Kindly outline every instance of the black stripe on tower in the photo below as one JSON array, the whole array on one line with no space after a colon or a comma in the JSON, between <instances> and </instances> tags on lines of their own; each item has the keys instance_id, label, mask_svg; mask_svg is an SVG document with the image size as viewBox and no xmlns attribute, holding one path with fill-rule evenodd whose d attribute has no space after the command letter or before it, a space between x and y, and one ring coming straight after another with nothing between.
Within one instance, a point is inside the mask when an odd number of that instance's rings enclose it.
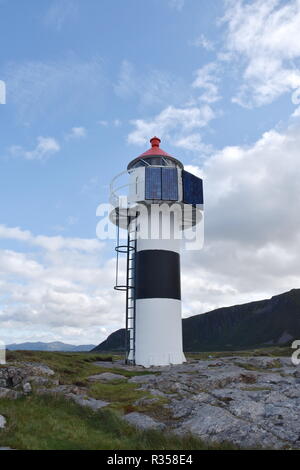
<instances>
[{"instance_id":1,"label":"black stripe on tower","mask_svg":"<svg viewBox=\"0 0 300 470\"><path fill-rule=\"evenodd\" d=\"M176 252L165 250L144 250L136 252L136 277L135 281L136 291L136 299L159 298L167 298L181 300L180 266L180 255Z\"/></svg>"}]
</instances>

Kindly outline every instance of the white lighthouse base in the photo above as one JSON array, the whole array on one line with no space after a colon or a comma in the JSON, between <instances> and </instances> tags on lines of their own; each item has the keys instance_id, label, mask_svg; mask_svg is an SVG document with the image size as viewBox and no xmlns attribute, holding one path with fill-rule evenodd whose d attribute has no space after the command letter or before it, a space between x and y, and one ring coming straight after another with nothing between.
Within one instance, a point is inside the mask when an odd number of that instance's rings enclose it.
<instances>
[{"instance_id":1,"label":"white lighthouse base","mask_svg":"<svg viewBox=\"0 0 300 470\"><path fill-rule=\"evenodd\" d=\"M136 365L141 365L145 367L156 366L164 366L172 364L181 364L186 361L183 351L182 340L181 300L162 298L151 298L149 299L136 299L136 331L135 354L135 361Z\"/></svg>"}]
</instances>

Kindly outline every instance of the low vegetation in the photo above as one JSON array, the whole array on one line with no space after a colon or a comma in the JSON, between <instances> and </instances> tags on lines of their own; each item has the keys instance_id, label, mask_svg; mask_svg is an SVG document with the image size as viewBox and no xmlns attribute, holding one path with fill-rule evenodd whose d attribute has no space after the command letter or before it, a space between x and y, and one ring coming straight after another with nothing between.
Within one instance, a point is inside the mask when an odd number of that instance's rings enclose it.
<instances>
[{"instance_id":1,"label":"low vegetation","mask_svg":"<svg viewBox=\"0 0 300 470\"><path fill-rule=\"evenodd\" d=\"M39 449L43 450L88 449L150 449L157 450L168 449L173 450L212 449L235 449L231 444L208 444L192 436L181 437L157 431L142 432L135 429L121 419L121 414L133 411L145 412L160 419L163 415L167 419L167 410L163 405L168 401L167 397L158 397L155 403L147 402L143 403L143 398L151 398L148 392L139 389L141 385L119 380L109 383L89 382L88 376L105 372L113 372L127 377L148 374L148 371L128 371L114 367L101 367L101 361L116 361L120 356L109 354L24 351L11 351L6 356L10 364L24 362L36 362L45 364L55 371L55 378L62 384L70 384L86 388L89 396L109 402L109 406L96 412L59 396L31 394L15 400L0 398L0 413L6 417L7 423L5 430L0 430L0 446L6 446L17 449ZM212 353L188 354L190 358L212 359L233 355L245 356L262 355L272 356L271 349L264 353L260 351L236 353ZM277 349L273 354L279 356ZM140 404L133 404L140 399ZM276 359L273 366L277 368Z\"/></svg>"},{"instance_id":2,"label":"low vegetation","mask_svg":"<svg viewBox=\"0 0 300 470\"><path fill-rule=\"evenodd\" d=\"M200 359L204 360L231 357L237 356L246 358L258 356L272 357L276 358L277 357L290 357L292 351L290 347L269 347L265 348L250 350L226 351L209 352L187 353L186 356L191 359L200 360Z\"/></svg>"},{"instance_id":3,"label":"low vegetation","mask_svg":"<svg viewBox=\"0 0 300 470\"><path fill-rule=\"evenodd\" d=\"M8 430L0 432L1 445L22 450L32 449L37 450L80 450L153 449L184 449L189 450L194 449L233 448L233 446L227 445L218 446L208 445L193 437L182 438L168 435L157 431L139 432L128 425L112 410L101 410L96 413L64 399L47 396L37 396L33 395L16 401L2 399L0 403L1 413L5 414L9 423Z\"/></svg>"}]
</instances>

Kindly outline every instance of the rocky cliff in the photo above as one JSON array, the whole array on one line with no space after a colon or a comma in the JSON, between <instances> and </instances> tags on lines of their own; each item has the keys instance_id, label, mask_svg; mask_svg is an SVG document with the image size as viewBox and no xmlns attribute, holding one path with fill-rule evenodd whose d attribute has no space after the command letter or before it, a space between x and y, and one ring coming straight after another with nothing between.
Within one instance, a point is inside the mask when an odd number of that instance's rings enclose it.
<instances>
[{"instance_id":1,"label":"rocky cliff","mask_svg":"<svg viewBox=\"0 0 300 470\"><path fill-rule=\"evenodd\" d=\"M268 346L290 344L293 339L300 339L300 289L293 289L288 292L274 296L270 299L230 307L220 308L207 313L193 316L183 320L183 337L184 351L189 352L250 349ZM125 332L123 328L113 333L103 342L92 351L120 351L124 350Z\"/></svg>"}]
</instances>

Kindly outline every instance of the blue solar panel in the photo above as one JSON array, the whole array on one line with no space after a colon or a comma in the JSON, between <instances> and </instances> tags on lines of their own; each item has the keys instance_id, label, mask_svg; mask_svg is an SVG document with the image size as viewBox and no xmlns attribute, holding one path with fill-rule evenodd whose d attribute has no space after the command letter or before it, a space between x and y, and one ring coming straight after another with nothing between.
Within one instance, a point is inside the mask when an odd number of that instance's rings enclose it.
<instances>
[{"instance_id":1,"label":"blue solar panel","mask_svg":"<svg viewBox=\"0 0 300 470\"><path fill-rule=\"evenodd\" d=\"M174 201L178 200L178 174L176 168L161 168L145 167L145 199L154 199L159 200Z\"/></svg>"},{"instance_id":2,"label":"blue solar panel","mask_svg":"<svg viewBox=\"0 0 300 470\"><path fill-rule=\"evenodd\" d=\"M161 177L161 168L156 168L146 167L145 170L145 199L156 199L161 200L162 196Z\"/></svg>"},{"instance_id":3,"label":"blue solar panel","mask_svg":"<svg viewBox=\"0 0 300 470\"><path fill-rule=\"evenodd\" d=\"M175 168L162 168L162 200L177 201L178 199L178 180L177 169Z\"/></svg>"},{"instance_id":4,"label":"blue solar panel","mask_svg":"<svg viewBox=\"0 0 300 470\"><path fill-rule=\"evenodd\" d=\"M194 205L199 204L203 204L203 182L201 178L199 178L192 174L183 170L182 172L183 188L183 203Z\"/></svg>"}]
</instances>

